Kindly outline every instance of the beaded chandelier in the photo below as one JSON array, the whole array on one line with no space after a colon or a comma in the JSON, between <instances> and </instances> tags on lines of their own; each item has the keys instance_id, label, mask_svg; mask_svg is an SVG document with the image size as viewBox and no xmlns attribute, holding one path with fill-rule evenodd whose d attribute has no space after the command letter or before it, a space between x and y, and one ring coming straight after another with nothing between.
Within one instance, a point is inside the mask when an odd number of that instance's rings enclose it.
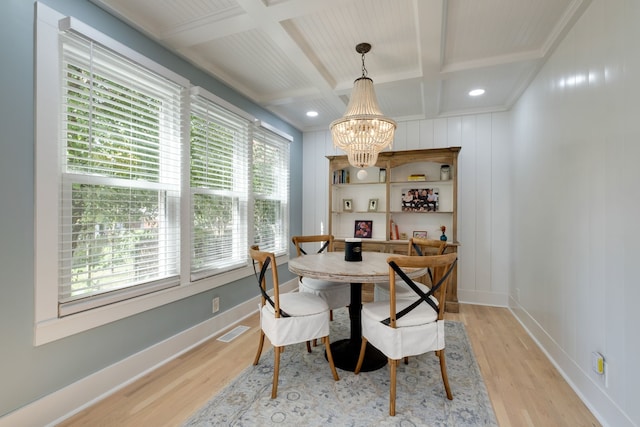
<instances>
[{"instance_id":1,"label":"beaded chandelier","mask_svg":"<svg viewBox=\"0 0 640 427\"><path fill-rule=\"evenodd\" d=\"M364 62L365 54L370 51L371 45L367 43L361 43L356 46L356 51L362 55L362 76L355 80L353 90L344 116L340 119L333 121L330 125L334 146L341 149L347 153L349 163L355 167L362 168L374 166L378 157L378 153L387 147L392 145L396 124L394 120L384 117L379 107L373 86L373 81L368 77Z\"/></svg>"}]
</instances>

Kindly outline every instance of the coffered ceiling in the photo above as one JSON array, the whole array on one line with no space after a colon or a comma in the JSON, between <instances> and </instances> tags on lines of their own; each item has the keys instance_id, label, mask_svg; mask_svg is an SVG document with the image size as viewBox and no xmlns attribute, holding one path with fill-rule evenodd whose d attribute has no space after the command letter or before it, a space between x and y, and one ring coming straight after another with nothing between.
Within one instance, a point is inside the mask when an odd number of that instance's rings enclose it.
<instances>
[{"instance_id":1,"label":"coffered ceiling","mask_svg":"<svg viewBox=\"0 0 640 427\"><path fill-rule=\"evenodd\" d=\"M506 110L512 106L559 42L592 0L91 0L96 4L122 19L283 119L303 131L328 128L330 122L343 115L354 80L362 75L361 57L354 49L359 42L369 42L373 49L364 57L368 74L373 80L382 112L397 121ZM481 87L487 92L481 97L469 97L468 91ZM308 118L305 113L310 110L318 111L318 117Z\"/></svg>"}]
</instances>

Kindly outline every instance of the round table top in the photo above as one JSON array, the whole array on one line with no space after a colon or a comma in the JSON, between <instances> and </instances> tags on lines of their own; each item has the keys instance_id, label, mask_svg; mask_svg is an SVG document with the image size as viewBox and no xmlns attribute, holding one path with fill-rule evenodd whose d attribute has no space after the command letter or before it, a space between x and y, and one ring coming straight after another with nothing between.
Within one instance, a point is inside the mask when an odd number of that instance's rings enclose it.
<instances>
[{"instance_id":1,"label":"round table top","mask_svg":"<svg viewBox=\"0 0 640 427\"><path fill-rule=\"evenodd\" d=\"M288 267L290 271L300 276L337 282L362 283L376 283L388 280L389 274L389 267L386 261L390 256L398 256L393 254L376 252L363 252L362 255L363 260L354 262L346 261L344 252L330 252L318 254L309 254L288 260Z\"/></svg>"}]
</instances>

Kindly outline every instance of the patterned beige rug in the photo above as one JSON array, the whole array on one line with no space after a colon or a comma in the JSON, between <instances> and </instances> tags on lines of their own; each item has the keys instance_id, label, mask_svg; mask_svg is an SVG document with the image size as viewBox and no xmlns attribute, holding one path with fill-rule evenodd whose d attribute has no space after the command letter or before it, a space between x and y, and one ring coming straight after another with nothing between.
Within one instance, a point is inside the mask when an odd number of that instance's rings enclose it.
<instances>
[{"instance_id":1,"label":"patterned beige rug","mask_svg":"<svg viewBox=\"0 0 640 427\"><path fill-rule=\"evenodd\" d=\"M338 369L340 381L333 381L322 347L315 347L310 355L303 344L288 347L281 357L280 379L277 399L270 399L273 367L273 350L263 353L258 366L251 366L188 420L184 426L448 426L497 426L497 422L482 378L463 324L447 320L445 324L447 365L450 384L454 398L451 402L446 398L440 374L438 359L431 353L411 358L408 365L400 364L398 370L398 382L395 418L388 415L389 395L389 367L357 375ZM334 320L331 325L331 341L349 337L348 313L346 309L334 310Z\"/></svg>"}]
</instances>

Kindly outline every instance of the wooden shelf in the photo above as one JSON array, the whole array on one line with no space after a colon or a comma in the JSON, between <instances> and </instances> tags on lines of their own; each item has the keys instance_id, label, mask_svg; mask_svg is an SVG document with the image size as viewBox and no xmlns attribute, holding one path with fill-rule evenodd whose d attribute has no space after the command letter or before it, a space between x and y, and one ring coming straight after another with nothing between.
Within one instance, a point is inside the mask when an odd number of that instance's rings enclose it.
<instances>
[{"instance_id":1,"label":"wooden shelf","mask_svg":"<svg viewBox=\"0 0 640 427\"><path fill-rule=\"evenodd\" d=\"M381 152L374 168L368 168L368 181L357 181L357 169L349 165L347 156L329 156L329 231L336 239L336 250L339 250L344 238L353 237L356 221L372 221L372 239L363 239L363 249L395 253L406 253L407 240L391 240L391 222L396 223L400 234L413 235L413 231L426 231L429 238L439 239L441 226L446 225L448 241L456 243L448 244L449 251L456 251L459 244L457 238L457 179L459 146L433 149ZM437 198L438 207L436 211L402 211L403 190L415 190L432 189ZM458 306L457 301L457 275L455 271L450 288L447 293L447 309L456 311ZM440 167L448 164L450 179L440 180ZM345 177L350 176L349 183L333 183L334 177ZM409 175L425 175L425 181L406 180ZM372 200L377 198L377 211L368 211L367 207ZM349 200L354 211L345 211L341 209L345 200ZM384 176L384 182L373 181L374 177ZM417 206L427 202L419 196ZM378 173L382 169L386 170L384 174ZM431 200L427 203L435 203Z\"/></svg>"}]
</instances>

